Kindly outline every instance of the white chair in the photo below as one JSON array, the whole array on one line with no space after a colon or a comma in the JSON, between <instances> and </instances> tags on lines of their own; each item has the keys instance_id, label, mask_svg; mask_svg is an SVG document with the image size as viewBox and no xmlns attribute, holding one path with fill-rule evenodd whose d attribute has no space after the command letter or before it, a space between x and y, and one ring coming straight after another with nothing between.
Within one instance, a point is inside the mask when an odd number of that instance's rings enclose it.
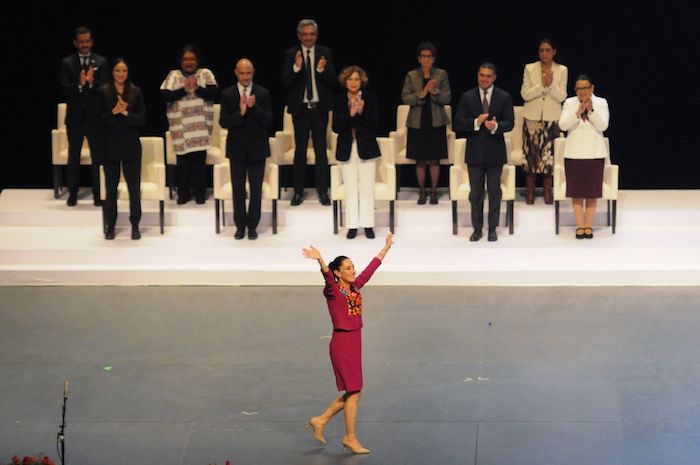
<instances>
[{"instance_id":1,"label":"white chair","mask_svg":"<svg viewBox=\"0 0 700 465\"><path fill-rule=\"evenodd\" d=\"M215 230L218 235L222 225L225 226L225 211L224 209L225 201L232 201L232 197L233 189L230 176L230 162L228 158L224 158L222 162L216 164L213 169L214 198L215 202ZM279 167L270 156L265 160L265 168L262 189L262 200L271 200L272 204L272 228L273 234L277 234L277 201L279 198ZM225 141L227 130L222 130L221 136L223 141ZM246 180L246 193L249 197L249 184ZM275 142L273 138L269 138L271 147Z\"/></svg>"},{"instance_id":2,"label":"white chair","mask_svg":"<svg viewBox=\"0 0 700 465\"><path fill-rule=\"evenodd\" d=\"M159 203L159 213L160 233L164 234L164 203L167 197L165 165L163 162L164 152L164 142L162 137L140 137L142 150L141 167L141 178L140 187L141 201L148 200L157 200ZM120 179L117 189L117 200L129 200L128 189L122 173ZM100 191L102 200L106 200L106 193L104 168L100 165L100 181L101 189ZM105 226L103 217L103 227L107 227Z\"/></svg>"},{"instance_id":3,"label":"white chair","mask_svg":"<svg viewBox=\"0 0 700 465\"><path fill-rule=\"evenodd\" d=\"M464 161L464 156L466 148L467 140L462 138L456 139L455 147L458 157L450 168L449 184L450 186L450 196L452 203L452 212L453 234L458 234L458 201L468 201L471 189L469 180L468 167ZM503 167L500 183L502 192L502 201L506 201L506 225L509 229L509 234L514 234L514 202L516 193L515 188L515 166L506 163ZM510 152L511 139L505 139L507 153Z\"/></svg>"},{"instance_id":4,"label":"white chair","mask_svg":"<svg viewBox=\"0 0 700 465\"><path fill-rule=\"evenodd\" d=\"M389 230L394 233L395 217L396 181L396 172L393 157L395 151L393 139L386 137L378 137L377 141L379 145L381 156L377 161L374 191L375 200L389 201ZM334 234L338 234L338 224L342 225L342 201L346 199L345 188L342 177L342 171L340 166L335 165L331 167L331 181L330 197L333 203L333 226Z\"/></svg>"},{"instance_id":5,"label":"white chair","mask_svg":"<svg viewBox=\"0 0 700 465\"><path fill-rule=\"evenodd\" d=\"M523 106L514 106L514 125L513 130L504 133L504 138L510 139L510 149L507 154L508 159L507 163L510 165L519 166L523 165L524 154L522 148L522 137L524 117L523 116Z\"/></svg>"},{"instance_id":6,"label":"white chair","mask_svg":"<svg viewBox=\"0 0 700 465\"><path fill-rule=\"evenodd\" d=\"M390 132L388 136L394 140L394 162L396 166L397 174L397 181L400 185L400 169L402 165L415 164L415 161L406 157L407 135L408 132L406 124L410 108L410 105L400 105L397 107L396 120L396 130ZM447 125L446 132L447 136L448 158L440 160L440 163L444 165L452 165L455 161L455 143L456 137L455 133L452 129L452 113L451 106L446 105L445 110L451 122Z\"/></svg>"},{"instance_id":7,"label":"white chair","mask_svg":"<svg viewBox=\"0 0 700 465\"><path fill-rule=\"evenodd\" d=\"M291 167L294 163L295 144L293 120L291 115L287 112L287 107L285 106L283 112L283 121L282 130L275 133L275 143L271 145L271 155L274 161L284 173L289 173ZM332 112L328 113L328 123L326 131L327 155L328 164L333 166L336 162L335 155L335 150L337 135L332 132ZM315 153L313 147L313 142L310 133L307 148L307 165L315 165ZM288 183L284 183L286 188Z\"/></svg>"},{"instance_id":8,"label":"white chair","mask_svg":"<svg viewBox=\"0 0 700 465\"><path fill-rule=\"evenodd\" d=\"M211 143L210 147L207 151L206 159L205 161L206 165L213 166L226 160L225 154L225 138L222 139L221 134L223 130L219 124L220 112L220 104L214 104L213 125L211 137ZM166 159L166 163L168 170L169 199L173 199L172 191L175 184L175 168L177 164L177 156L175 153L172 138L170 131L166 131L165 135ZM220 145L222 140L224 145Z\"/></svg>"},{"instance_id":9,"label":"white chair","mask_svg":"<svg viewBox=\"0 0 700 465\"><path fill-rule=\"evenodd\" d=\"M57 128L51 130L52 152L53 178L54 198L59 198L63 184L63 173L68 161L68 140L65 122L67 107L67 103L59 103L57 107ZM86 137L81 148L80 161L80 165L91 165L92 163L89 146Z\"/></svg>"},{"instance_id":10,"label":"white chair","mask_svg":"<svg viewBox=\"0 0 700 465\"><path fill-rule=\"evenodd\" d=\"M617 203L618 195L619 169L618 165L611 164L610 157L610 148L609 139L605 136L605 141L608 155L605 159L602 192L602 198L607 202L607 225L612 227L612 233L615 234L616 230ZM554 151L554 155L555 159L553 177L553 193L555 209L555 226L556 234L559 234L560 218L560 202L566 199L566 180L564 158L563 154L566 142L566 138L560 137L555 140Z\"/></svg>"}]
</instances>

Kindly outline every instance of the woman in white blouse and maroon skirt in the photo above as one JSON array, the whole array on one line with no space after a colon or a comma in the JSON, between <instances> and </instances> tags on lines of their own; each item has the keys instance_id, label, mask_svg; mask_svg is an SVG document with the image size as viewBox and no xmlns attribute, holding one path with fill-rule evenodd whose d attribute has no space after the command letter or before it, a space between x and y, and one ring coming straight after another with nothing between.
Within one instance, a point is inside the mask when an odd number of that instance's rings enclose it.
<instances>
[{"instance_id":1,"label":"woman in white blouse and maroon skirt","mask_svg":"<svg viewBox=\"0 0 700 465\"><path fill-rule=\"evenodd\" d=\"M576 96L567 99L564 103L559 124L560 129L568 132L564 152L566 183L566 196L571 197L577 226L576 239L593 239L592 223L598 198L602 197L602 188L605 159L609 156L603 133L608 128L609 120L608 103L605 99L594 95L594 85L590 77L582 74L578 76L575 85Z\"/></svg>"}]
</instances>

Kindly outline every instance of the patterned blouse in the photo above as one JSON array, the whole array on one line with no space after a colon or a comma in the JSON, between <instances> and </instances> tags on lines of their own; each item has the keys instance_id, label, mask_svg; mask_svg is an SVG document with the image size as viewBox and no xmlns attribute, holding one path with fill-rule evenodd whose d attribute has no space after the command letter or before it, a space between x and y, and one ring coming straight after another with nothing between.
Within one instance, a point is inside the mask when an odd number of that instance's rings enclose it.
<instances>
[{"instance_id":1,"label":"patterned blouse","mask_svg":"<svg viewBox=\"0 0 700 465\"><path fill-rule=\"evenodd\" d=\"M348 306L348 314L351 316L362 316L362 296L353 286L349 289L343 288L341 286L340 292L346 297Z\"/></svg>"}]
</instances>

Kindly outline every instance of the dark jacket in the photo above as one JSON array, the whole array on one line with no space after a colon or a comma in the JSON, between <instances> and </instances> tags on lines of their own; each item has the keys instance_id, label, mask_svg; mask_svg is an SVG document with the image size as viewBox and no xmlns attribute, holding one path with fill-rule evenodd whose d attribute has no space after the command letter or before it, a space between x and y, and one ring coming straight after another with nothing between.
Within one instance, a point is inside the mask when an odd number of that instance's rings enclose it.
<instances>
[{"instance_id":1,"label":"dark jacket","mask_svg":"<svg viewBox=\"0 0 700 465\"><path fill-rule=\"evenodd\" d=\"M332 54L329 48L319 44L315 44L315 61L312 72L315 73L315 78L318 96L319 100L318 107L320 111L330 111L333 97L332 87L336 84L337 74L334 65ZM303 59L301 70L296 74L293 69L296 52L302 50L301 45L296 45L285 52L284 65L282 75L282 81L284 86L288 91L287 102L288 112L292 115L298 115L304 107L303 102L306 86L307 76L305 68L305 62ZM321 57L326 57L327 63L323 72L319 74L316 68Z\"/></svg>"},{"instance_id":2,"label":"dark jacket","mask_svg":"<svg viewBox=\"0 0 700 465\"><path fill-rule=\"evenodd\" d=\"M362 90L362 98L365 103L363 113L350 117L347 91L336 96L333 102L333 114L332 127L334 132L338 133L336 152L336 160L341 161L349 161L353 139L352 129L355 129L358 152L361 159L370 159L380 157L381 153L376 138L376 131L378 124L378 106L376 97L372 93Z\"/></svg>"},{"instance_id":3,"label":"dark jacket","mask_svg":"<svg viewBox=\"0 0 700 465\"><path fill-rule=\"evenodd\" d=\"M514 124L514 114L512 100L510 94L494 86L489 109L489 117L495 116L498 126L494 135L483 123L478 131L474 131L474 121L483 111L479 88L476 87L462 94L456 112L453 125L456 130L466 132L467 144L465 160L468 165L493 165L504 164L508 161L503 133L513 130Z\"/></svg>"},{"instance_id":4,"label":"dark jacket","mask_svg":"<svg viewBox=\"0 0 700 465\"><path fill-rule=\"evenodd\" d=\"M251 95L255 95L255 106L247 109L245 115L241 116L240 107L240 94L236 85L226 88L221 95L221 109L219 122L222 128L229 129L226 144L226 156L232 160L261 160L270 156L269 140L267 130L272 124L273 119L272 114L270 92L263 87L253 83L251 90Z\"/></svg>"},{"instance_id":5,"label":"dark jacket","mask_svg":"<svg viewBox=\"0 0 700 465\"><path fill-rule=\"evenodd\" d=\"M94 80L92 85L80 86L80 74L83 69L77 52L62 59L60 73L60 79L61 93L67 104L67 110L65 122L67 126L76 126L88 121L94 121L97 115L96 100L96 90L108 82L110 75L107 60L98 54L92 53L89 59L89 65L94 68Z\"/></svg>"},{"instance_id":6,"label":"dark jacket","mask_svg":"<svg viewBox=\"0 0 700 465\"><path fill-rule=\"evenodd\" d=\"M97 95L98 121L101 127L101 147L103 155L105 161L114 161L135 159L141 157L140 128L146 124L146 111L142 94L139 88L132 84L127 96L128 106L128 116L112 114L112 110L117 102L117 95L109 84L98 89Z\"/></svg>"}]
</instances>

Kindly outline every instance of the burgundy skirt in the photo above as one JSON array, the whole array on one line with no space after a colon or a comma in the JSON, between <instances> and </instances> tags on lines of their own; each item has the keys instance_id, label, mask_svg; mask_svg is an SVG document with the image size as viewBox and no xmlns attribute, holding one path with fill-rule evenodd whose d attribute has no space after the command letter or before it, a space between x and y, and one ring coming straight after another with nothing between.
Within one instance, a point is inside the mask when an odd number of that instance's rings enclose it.
<instances>
[{"instance_id":1,"label":"burgundy skirt","mask_svg":"<svg viewBox=\"0 0 700 465\"><path fill-rule=\"evenodd\" d=\"M572 198L598 198L602 197L602 190L604 167L604 159L571 159L565 158L566 192L566 196Z\"/></svg>"},{"instance_id":2,"label":"burgundy skirt","mask_svg":"<svg viewBox=\"0 0 700 465\"><path fill-rule=\"evenodd\" d=\"M361 346L361 329L351 331L334 331L329 348L331 360L335 376L338 391L354 392L362 389L363 382L362 375Z\"/></svg>"}]
</instances>

